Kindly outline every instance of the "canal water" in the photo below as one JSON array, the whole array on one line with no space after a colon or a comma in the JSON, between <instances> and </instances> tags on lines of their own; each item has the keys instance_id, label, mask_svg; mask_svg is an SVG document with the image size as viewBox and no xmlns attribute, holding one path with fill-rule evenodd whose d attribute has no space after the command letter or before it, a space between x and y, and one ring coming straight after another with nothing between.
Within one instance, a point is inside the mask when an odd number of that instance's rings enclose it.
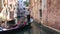
<instances>
[{"instance_id":1,"label":"canal water","mask_svg":"<svg viewBox=\"0 0 60 34\"><path fill-rule=\"evenodd\" d=\"M49 31L47 31L39 27L38 27L33 23L32 22L31 27L25 27L24 29L13 32L10 33L13 34L56 34Z\"/></svg>"}]
</instances>

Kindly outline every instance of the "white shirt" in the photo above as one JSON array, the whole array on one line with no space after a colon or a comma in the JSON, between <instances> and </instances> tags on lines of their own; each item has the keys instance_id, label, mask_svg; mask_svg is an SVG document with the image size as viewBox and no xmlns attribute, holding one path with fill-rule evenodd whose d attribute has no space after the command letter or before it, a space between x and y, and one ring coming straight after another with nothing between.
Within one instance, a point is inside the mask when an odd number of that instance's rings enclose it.
<instances>
[{"instance_id":1,"label":"white shirt","mask_svg":"<svg viewBox=\"0 0 60 34\"><path fill-rule=\"evenodd\" d=\"M30 22L33 22L33 20L34 19L30 18Z\"/></svg>"}]
</instances>

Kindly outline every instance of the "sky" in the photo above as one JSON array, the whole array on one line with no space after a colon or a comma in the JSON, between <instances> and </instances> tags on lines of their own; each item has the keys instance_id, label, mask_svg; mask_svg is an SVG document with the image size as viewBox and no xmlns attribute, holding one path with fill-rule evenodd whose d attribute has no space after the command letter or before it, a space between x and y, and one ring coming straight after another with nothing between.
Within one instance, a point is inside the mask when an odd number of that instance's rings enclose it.
<instances>
[{"instance_id":1,"label":"sky","mask_svg":"<svg viewBox=\"0 0 60 34\"><path fill-rule=\"evenodd\" d=\"M27 0L22 0L25 1Z\"/></svg>"},{"instance_id":2,"label":"sky","mask_svg":"<svg viewBox=\"0 0 60 34\"><path fill-rule=\"evenodd\" d=\"M29 2L29 0L22 0L25 1Z\"/></svg>"}]
</instances>

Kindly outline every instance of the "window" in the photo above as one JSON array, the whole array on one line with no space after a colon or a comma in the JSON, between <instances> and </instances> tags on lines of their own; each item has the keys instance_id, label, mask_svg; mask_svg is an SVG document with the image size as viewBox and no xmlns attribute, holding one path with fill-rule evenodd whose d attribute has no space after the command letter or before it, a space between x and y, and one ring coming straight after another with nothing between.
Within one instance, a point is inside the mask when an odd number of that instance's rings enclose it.
<instances>
[{"instance_id":1,"label":"window","mask_svg":"<svg viewBox=\"0 0 60 34\"><path fill-rule=\"evenodd\" d=\"M19 7L19 4L18 5Z\"/></svg>"},{"instance_id":2,"label":"window","mask_svg":"<svg viewBox=\"0 0 60 34\"><path fill-rule=\"evenodd\" d=\"M25 8L22 9L25 10Z\"/></svg>"},{"instance_id":3,"label":"window","mask_svg":"<svg viewBox=\"0 0 60 34\"><path fill-rule=\"evenodd\" d=\"M42 9L38 10L40 11L40 17L42 17Z\"/></svg>"},{"instance_id":4,"label":"window","mask_svg":"<svg viewBox=\"0 0 60 34\"><path fill-rule=\"evenodd\" d=\"M15 11L15 8L14 9Z\"/></svg>"},{"instance_id":5,"label":"window","mask_svg":"<svg viewBox=\"0 0 60 34\"><path fill-rule=\"evenodd\" d=\"M12 7L12 4L10 4L10 7Z\"/></svg>"}]
</instances>

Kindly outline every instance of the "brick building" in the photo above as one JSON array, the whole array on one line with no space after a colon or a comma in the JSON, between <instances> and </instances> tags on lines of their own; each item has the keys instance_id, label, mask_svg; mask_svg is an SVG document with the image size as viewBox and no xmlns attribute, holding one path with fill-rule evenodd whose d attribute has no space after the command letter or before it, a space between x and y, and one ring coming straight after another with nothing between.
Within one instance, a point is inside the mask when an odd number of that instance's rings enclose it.
<instances>
[{"instance_id":1,"label":"brick building","mask_svg":"<svg viewBox=\"0 0 60 34\"><path fill-rule=\"evenodd\" d=\"M4 6L4 2L6 2L4 0L0 0L0 12L2 10Z\"/></svg>"},{"instance_id":2,"label":"brick building","mask_svg":"<svg viewBox=\"0 0 60 34\"><path fill-rule=\"evenodd\" d=\"M40 0L30 0L30 4L31 16L35 18L33 19L36 19L36 21L40 20L39 12L40 8L39 9L40 5Z\"/></svg>"},{"instance_id":3,"label":"brick building","mask_svg":"<svg viewBox=\"0 0 60 34\"><path fill-rule=\"evenodd\" d=\"M50 27L54 29L60 30L60 0L30 0L30 4L31 16L33 16L34 20L38 22L40 22L44 25Z\"/></svg>"},{"instance_id":4,"label":"brick building","mask_svg":"<svg viewBox=\"0 0 60 34\"><path fill-rule=\"evenodd\" d=\"M58 29L60 30L60 2L59 4L60 0L47 0L47 7L45 8L48 8L44 10L43 15L43 20L44 24L53 28Z\"/></svg>"}]
</instances>

